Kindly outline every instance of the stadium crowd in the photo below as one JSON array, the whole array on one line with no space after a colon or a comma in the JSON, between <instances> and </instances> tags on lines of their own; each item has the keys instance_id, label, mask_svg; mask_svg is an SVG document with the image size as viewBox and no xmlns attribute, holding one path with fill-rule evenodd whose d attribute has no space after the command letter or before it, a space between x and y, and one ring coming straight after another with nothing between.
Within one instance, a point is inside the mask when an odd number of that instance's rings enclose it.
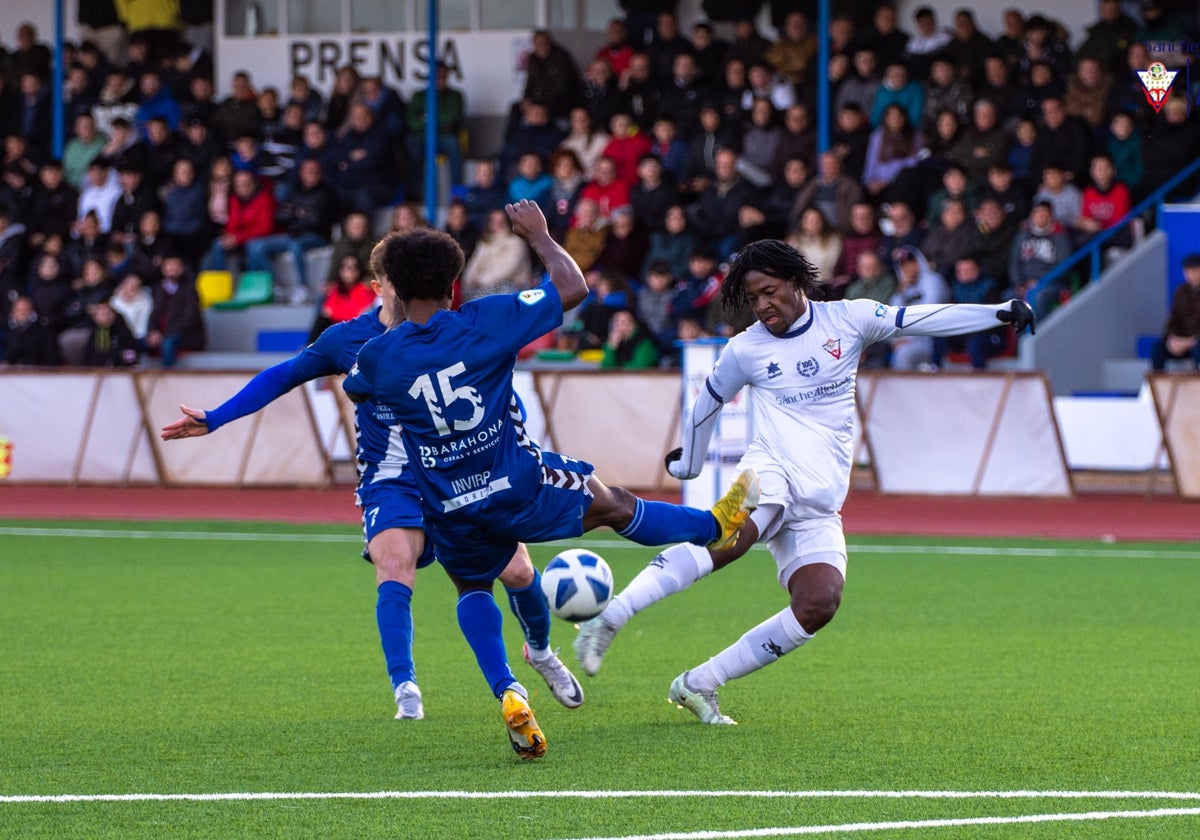
<instances>
[{"instance_id":1,"label":"stadium crowd","mask_svg":"<svg viewBox=\"0 0 1200 840\"><path fill-rule=\"evenodd\" d=\"M505 203L527 198L541 205L555 236L585 271L591 294L545 347L600 351L605 367L650 367L677 363L677 339L740 332L753 318L728 318L719 307L723 265L745 243L767 237L787 240L818 266L827 298L868 298L884 302L990 302L1030 293L1047 272L1190 162L1200 150L1200 119L1179 94L1154 111L1136 74L1157 60L1173 70L1189 58L1177 45L1196 42L1195 12L1169 0L1145 0L1132 17L1118 0L1100 0L1098 19L1079 34L1044 15L1007 11L1002 33L983 33L965 8L945 27L930 7L917 8L907 28L892 4L870 5L859 16L835 14L829 28L833 145L818 156L815 127L817 38L808 2L771 2L774 40L756 29L757 3L704 3L712 18L681 32L672 2L621 2L628 16L610 21L602 43L581 62L544 30L533 33L523 97L513 104L502 143L466 166L466 101L452 83L454 67L438 66L438 146L453 185L444 225L469 258L458 289L461 299L530 287L542 268L501 212ZM425 92L406 100L383 80L343 67L327 96L299 76L282 92L232 72L228 97L216 98L211 55L184 20L112 22L93 20L86 32L122 30L124 47L88 40L65 46L64 117L67 139L60 158L52 156L51 52L27 23L0 57L0 360L11 365L132 365L155 359L165 367L207 343L196 278L204 270L273 271L278 256L291 253L298 282L289 285L277 274L276 300L313 307L313 333L373 303L365 268L383 215L395 231L427 224L421 209ZM1011 345L1002 329L951 342L907 338L874 348L865 365L936 368L947 351L963 351L977 368ZM329 276L309 279L304 254L333 246ZM1043 316L1071 293L1065 284L1042 290L1031 303Z\"/></svg>"}]
</instances>

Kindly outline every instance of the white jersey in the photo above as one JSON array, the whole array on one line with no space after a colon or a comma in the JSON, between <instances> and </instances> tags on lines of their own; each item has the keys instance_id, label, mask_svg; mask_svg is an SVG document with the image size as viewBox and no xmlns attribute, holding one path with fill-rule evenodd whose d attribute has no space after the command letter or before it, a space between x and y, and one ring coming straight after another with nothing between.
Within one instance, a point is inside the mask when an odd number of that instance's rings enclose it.
<instances>
[{"instance_id":1,"label":"white jersey","mask_svg":"<svg viewBox=\"0 0 1200 840\"><path fill-rule=\"evenodd\" d=\"M761 504L782 504L785 522L835 514L840 510L848 491L853 453L856 375L861 355L867 345L899 335L951 335L996 327L997 313L1008 305L956 305L897 307L866 300L809 303L805 313L786 334L775 336L759 322L731 339L723 350L684 429L683 458L670 469L679 478L698 475L719 408L747 385L751 386L747 399L755 433L739 466L755 468L764 482Z\"/></svg>"}]
</instances>

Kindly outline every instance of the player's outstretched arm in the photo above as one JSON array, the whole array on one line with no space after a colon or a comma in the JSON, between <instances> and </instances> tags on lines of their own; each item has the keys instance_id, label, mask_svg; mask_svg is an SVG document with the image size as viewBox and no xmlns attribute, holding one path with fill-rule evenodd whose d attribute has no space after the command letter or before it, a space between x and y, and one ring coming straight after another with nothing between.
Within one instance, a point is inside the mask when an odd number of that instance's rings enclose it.
<instances>
[{"instance_id":1,"label":"player's outstretched arm","mask_svg":"<svg viewBox=\"0 0 1200 840\"><path fill-rule=\"evenodd\" d=\"M1035 318L1032 308L1024 300L1015 299L999 304L919 304L901 308L896 319L897 335L918 335L940 337L959 335L995 328L999 323L1012 323L1019 334L1026 326L1033 332L1035 327Z\"/></svg>"},{"instance_id":2,"label":"player's outstretched arm","mask_svg":"<svg viewBox=\"0 0 1200 840\"><path fill-rule=\"evenodd\" d=\"M540 208L536 203L523 199L518 202L504 206L515 233L528 241L548 271L551 282L559 293L564 311L572 309L584 300L588 292L583 273L570 255L549 235L547 222Z\"/></svg>"},{"instance_id":3,"label":"player's outstretched arm","mask_svg":"<svg viewBox=\"0 0 1200 840\"><path fill-rule=\"evenodd\" d=\"M206 435L209 431L205 411L181 405L182 417L162 427L160 435L163 440L173 440Z\"/></svg>"}]
</instances>

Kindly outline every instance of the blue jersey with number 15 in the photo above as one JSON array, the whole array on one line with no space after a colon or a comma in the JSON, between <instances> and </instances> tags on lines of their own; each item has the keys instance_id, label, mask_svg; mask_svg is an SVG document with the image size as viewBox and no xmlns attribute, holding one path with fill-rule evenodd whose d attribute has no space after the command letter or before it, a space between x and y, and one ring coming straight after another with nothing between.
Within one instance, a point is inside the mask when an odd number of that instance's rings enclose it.
<instances>
[{"instance_id":1,"label":"blue jersey with number 15","mask_svg":"<svg viewBox=\"0 0 1200 840\"><path fill-rule=\"evenodd\" d=\"M539 445L526 435L514 396L512 377L519 349L562 324L562 301L551 283L519 293L487 296L465 303L459 311L439 311L424 324L404 322L364 345L344 388L353 398L369 398L400 422L403 440L429 517L453 519L471 514L483 502L493 516L506 505L520 506L528 501L542 482L543 474Z\"/></svg>"}]
</instances>

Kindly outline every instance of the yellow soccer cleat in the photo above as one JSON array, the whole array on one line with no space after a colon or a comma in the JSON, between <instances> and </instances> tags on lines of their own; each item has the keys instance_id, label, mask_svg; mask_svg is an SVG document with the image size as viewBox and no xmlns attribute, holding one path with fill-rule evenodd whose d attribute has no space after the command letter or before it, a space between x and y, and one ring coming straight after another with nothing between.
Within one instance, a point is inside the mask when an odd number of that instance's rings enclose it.
<instances>
[{"instance_id":1,"label":"yellow soccer cleat","mask_svg":"<svg viewBox=\"0 0 1200 840\"><path fill-rule=\"evenodd\" d=\"M546 741L525 696L515 686L504 691L501 697L501 708L512 746L520 758L528 760L542 757L546 751Z\"/></svg>"},{"instance_id":2,"label":"yellow soccer cleat","mask_svg":"<svg viewBox=\"0 0 1200 840\"><path fill-rule=\"evenodd\" d=\"M708 548L715 550L726 549L733 545L740 529L757 506L760 492L759 481L754 469L743 470L725 495L714 504L711 510L720 530L719 536L708 544Z\"/></svg>"}]
</instances>

